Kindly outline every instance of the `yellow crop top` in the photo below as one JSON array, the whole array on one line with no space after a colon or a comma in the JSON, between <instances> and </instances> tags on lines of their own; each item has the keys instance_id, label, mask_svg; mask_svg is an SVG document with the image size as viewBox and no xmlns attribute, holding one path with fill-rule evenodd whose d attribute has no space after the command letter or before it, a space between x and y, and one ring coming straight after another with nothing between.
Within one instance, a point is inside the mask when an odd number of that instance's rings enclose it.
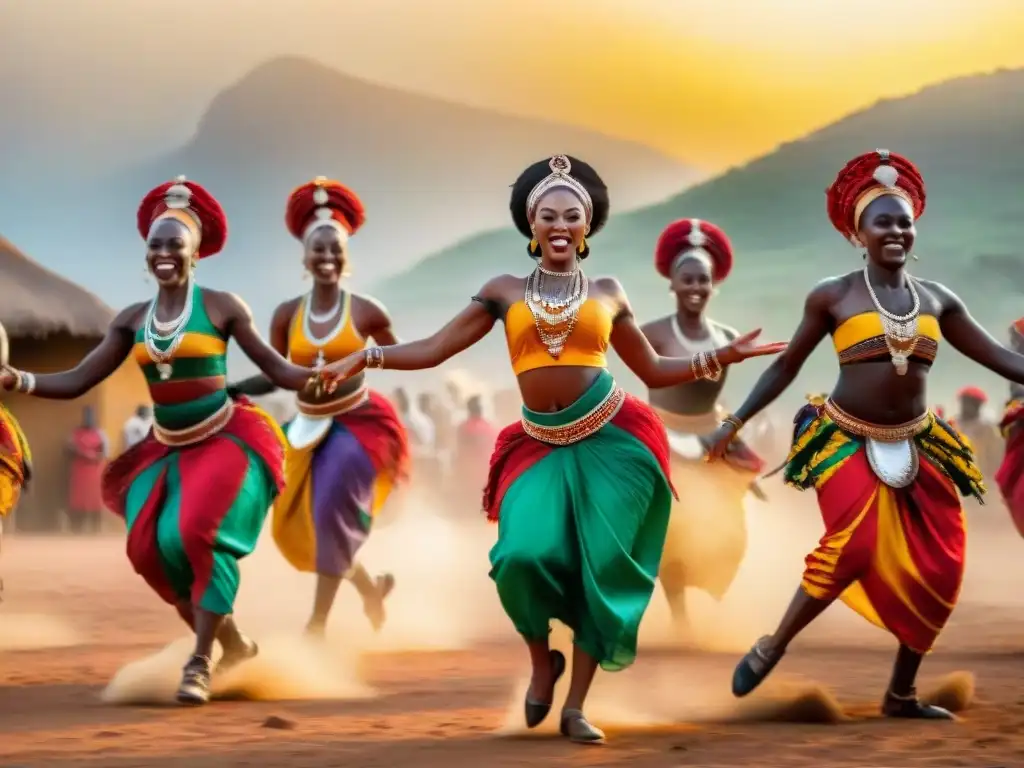
<instances>
[{"instance_id":1,"label":"yellow crop top","mask_svg":"<svg viewBox=\"0 0 1024 768\"><path fill-rule=\"evenodd\" d=\"M323 338L315 340L311 337L307 317L308 296L301 300L292 320L288 342L288 357L295 364L312 368L321 352L325 363L330 363L341 359L352 353L365 348L366 340L360 335L353 322L351 314L352 294L346 291L342 299L343 304L340 317L333 331Z\"/></svg>"},{"instance_id":2,"label":"yellow crop top","mask_svg":"<svg viewBox=\"0 0 1024 768\"><path fill-rule=\"evenodd\" d=\"M881 317L875 310L855 315L840 323L833 333L833 342L840 365L891 359L886 343ZM934 315L922 314L918 320L918 338L909 360L930 365L935 361L941 336L938 320Z\"/></svg>"},{"instance_id":3,"label":"yellow crop top","mask_svg":"<svg viewBox=\"0 0 1024 768\"><path fill-rule=\"evenodd\" d=\"M532 313L523 299L510 306L505 316L505 333L513 371L517 376L527 371L543 367L564 366L574 366L604 368L607 364L606 356L613 324L613 318L610 310L605 303L595 298L588 298L580 308L576 323L558 358L553 358L539 336Z\"/></svg>"}]
</instances>

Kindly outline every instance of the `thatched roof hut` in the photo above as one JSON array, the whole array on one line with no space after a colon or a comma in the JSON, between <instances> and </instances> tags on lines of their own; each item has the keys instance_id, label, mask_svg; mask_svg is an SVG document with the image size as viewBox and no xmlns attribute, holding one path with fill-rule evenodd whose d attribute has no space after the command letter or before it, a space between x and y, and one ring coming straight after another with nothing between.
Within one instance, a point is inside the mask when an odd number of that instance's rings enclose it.
<instances>
[{"instance_id":1,"label":"thatched roof hut","mask_svg":"<svg viewBox=\"0 0 1024 768\"><path fill-rule=\"evenodd\" d=\"M74 337L103 337L115 312L90 292L30 259L7 240L0 236L0 314L0 320L11 338L39 338L62 333Z\"/></svg>"},{"instance_id":2,"label":"thatched roof hut","mask_svg":"<svg viewBox=\"0 0 1024 768\"><path fill-rule=\"evenodd\" d=\"M10 365L39 374L74 368L102 339L116 313L90 292L33 261L0 236L0 319L10 339ZM2 393L2 398L19 420L33 450L34 479L17 510L16 527L40 530L60 529L67 494L66 482L68 466L65 445L73 429L81 423L83 407L91 406L115 453L121 449L123 423L138 405L149 401L146 384L136 364L130 358L108 379L75 401L44 400L15 393Z\"/></svg>"}]
</instances>

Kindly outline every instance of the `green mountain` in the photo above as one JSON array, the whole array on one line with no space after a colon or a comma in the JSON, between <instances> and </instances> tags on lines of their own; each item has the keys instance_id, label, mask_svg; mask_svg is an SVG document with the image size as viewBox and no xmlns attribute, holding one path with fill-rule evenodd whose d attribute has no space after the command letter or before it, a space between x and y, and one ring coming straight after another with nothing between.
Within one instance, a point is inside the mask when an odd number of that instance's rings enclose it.
<instances>
[{"instance_id":1,"label":"green mountain","mask_svg":"<svg viewBox=\"0 0 1024 768\"><path fill-rule=\"evenodd\" d=\"M928 185L928 206L919 226L915 274L945 282L966 300L977 318L1001 340L1009 323L1024 313L1024 197L1021 185L1024 173L1024 69L950 80L903 98L884 101L656 205L612 217L606 230L593 239L589 272L615 274L624 283L639 318L646 320L670 312L674 306L664 281L653 270L652 251L660 231L670 220L699 216L725 228L736 248L736 268L711 307L715 318L744 329L761 326L771 338L788 338L799 319L804 294L817 280L860 266L860 255L831 228L826 216L824 191L844 162L861 152L884 146L917 162ZM405 336L435 329L457 312L484 281L501 272L526 273L530 267L522 237L511 228L482 234L426 258L411 269L376 286L376 296L388 305ZM1005 386L946 349L939 355L931 396L945 400L964 380L990 386L1000 399ZM834 379L835 365L831 351L819 350L802 373L799 390L827 389ZM763 366L754 362L735 371L736 399ZM500 354L499 343L491 341L466 360L475 368ZM507 362L492 374L509 383Z\"/></svg>"}]
</instances>

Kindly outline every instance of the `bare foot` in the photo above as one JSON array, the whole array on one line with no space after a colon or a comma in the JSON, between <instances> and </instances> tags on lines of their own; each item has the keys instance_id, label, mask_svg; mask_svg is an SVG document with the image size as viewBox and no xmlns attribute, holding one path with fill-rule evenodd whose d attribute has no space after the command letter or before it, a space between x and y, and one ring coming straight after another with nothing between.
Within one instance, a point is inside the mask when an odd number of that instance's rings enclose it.
<instances>
[{"instance_id":1,"label":"bare foot","mask_svg":"<svg viewBox=\"0 0 1024 768\"><path fill-rule=\"evenodd\" d=\"M375 632L379 632L386 618L384 602L394 588L395 580L392 574L382 574L376 578L374 591L364 599L364 612Z\"/></svg>"},{"instance_id":2,"label":"bare foot","mask_svg":"<svg viewBox=\"0 0 1024 768\"><path fill-rule=\"evenodd\" d=\"M217 674L222 674L246 661L255 657L259 651L258 645L249 638L242 636L239 644L224 648L224 652L218 664L216 671Z\"/></svg>"}]
</instances>

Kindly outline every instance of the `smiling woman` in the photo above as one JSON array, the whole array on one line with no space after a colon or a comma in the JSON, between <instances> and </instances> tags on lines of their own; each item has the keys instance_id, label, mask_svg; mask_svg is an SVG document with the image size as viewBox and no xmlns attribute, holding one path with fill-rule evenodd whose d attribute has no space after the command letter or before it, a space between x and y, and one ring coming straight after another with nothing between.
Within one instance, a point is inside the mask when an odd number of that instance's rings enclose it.
<instances>
[{"instance_id":1,"label":"smiling woman","mask_svg":"<svg viewBox=\"0 0 1024 768\"><path fill-rule=\"evenodd\" d=\"M139 204L137 229L147 244L146 262L159 287L152 300L133 304L117 315L101 343L73 370L41 376L8 368L0 369L0 386L44 398L74 399L105 380L130 354L143 370L154 404L154 425L149 435L107 466L103 480L104 503L124 518L128 529L127 552L133 567L196 633L194 653L186 665L176 698L184 705L204 704L209 700L214 640L224 649L217 671L223 671L256 655L257 646L239 632L231 616L240 583L239 560L254 551L269 506L282 487L283 438L269 416L246 400L229 398L225 380L227 346L231 337L277 385L297 390L310 384L313 370L288 363L260 338L245 304L234 295L201 288L193 277L199 261L220 252L227 238L227 219L219 203L204 187L181 177L154 188Z\"/></svg>"},{"instance_id":2,"label":"smiling woman","mask_svg":"<svg viewBox=\"0 0 1024 768\"><path fill-rule=\"evenodd\" d=\"M749 490L764 497L755 481L764 464L759 457L739 439L731 444L724 463L711 466L705 462L707 438L727 415L718 403L729 369L719 367L707 379L649 390L649 400L665 424L672 453L672 481L682 494L673 506L659 574L678 631L686 632L685 594L688 587L700 588L717 600L722 598L733 581L747 547L744 500ZM655 267L669 282L669 290L676 296L676 312L647 324L641 330L659 354L677 356L705 354L739 337L738 332L708 318L705 311L712 295L731 273L734 257L728 236L716 225L697 219L685 219L671 223L660 235L655 252Z\"/></svg>"},{"instance_id":3,"label":"smiling woman","mask_svg":"<svg viewBox=\"0 0 1024 768\"><path fill-rule=\"evenodd\" d=\"M503 322L509 355L524 404L520 421L505 428L497 438L483 504L489 518L499 523L498 539L490 554L491 575L503 606L528 649L534 673L523 707L527 727L539 726L552 709L555 684L568 665L563 654L549 647L550 622L557 618L574 631L571 687L561 713L561 734L578 743L598 743L605 737L582 713L596 669L623 670L635 661L639 626L654 588L672 496L668 473L668 446L663 426L650 408L618 387L605 366L610 346L648 386L668 386L707 377L696 356L660 356L641 334L622 286L612 277L589 279L580 267L609 213L608 189L594 168L576 158L557 155L530 165L513 184L509 206L515 226L526 239L534 266L527 276L501 275L488 281L449 324L428 338L389 347L373 347L352 354L324 369L330 390L372 368L415 370L434 367L483 339L499 320ZM776 354L785 344L755 345L756 330L707 353L708 359L728 365L758 355Z\"/></svg>"},{"instance_id":4,"label":"smiling woman","mask_svg":"<svg viewBox=\"0 0 1024 768\"><path fill-rule=\"evenodd\" d=\"M289 445L286 460L286 487L274 506L273 535L284 557L298 570L318 574L314 605L306 632L322 636L341 581L349 580L362 597L365 614L376 631L385 620L384 602L395 584L391 573L372 578L356 557L369 536L373 522L396 484L406 477L409 454L405 429L393 405L379 393L368 389L361 374L331 393L304 391L297 396L298 415L285 428ZM371 338L380 346L397 343L386 310L371 297L354 294L342 286L350 263L349 241L365 222L364 206L357 195L339 182L320 177L295 189L288 199L285 218L289 231L304 246L303 265L314 285L306 295L289 299L275 309L269 332L274 349L294 362L319 368L363 350ZM272 392L274 385L266 376L256 376L230 387L233 392L256 395Z\"/></svg>"},{"instance_id":5,"label":"smiling woman","mask_svg":"<svg viewBox=\"0 0 1024 768\"><path fill-rule=\"evenodd\" d=\"M926 382L942 336L964 355L1011 381L1024 384L1024 356L1000 345L975 322L959 298L943 285L909 276L905 269L927 200L923 178L909 159L883 149L855 157L841 170L827 192L827 212L834 227L851 243L866 250L864 268L820 282L806 299L804 315L787 350L766 370L731 422L722 425L712 437L711 457L724 455L740 427L782 393L820 342L830 334L840 363L839 380L828 398L814 398L797 414L792 448L785 467L785 481L800 489L815 489L826 531L817 548L807 556L803 580L775 633L758 640L736 667L732 692L741 697L755 690L781 660L790 642L838 597L901 643L881 712L893 718L951 719L948 711L919 701L914 687L918 669L956 606L965 566L965 529L960 495L983 495L982 477L968 442L949 424L927 408Z\"/></svg>"}]
</instances>

